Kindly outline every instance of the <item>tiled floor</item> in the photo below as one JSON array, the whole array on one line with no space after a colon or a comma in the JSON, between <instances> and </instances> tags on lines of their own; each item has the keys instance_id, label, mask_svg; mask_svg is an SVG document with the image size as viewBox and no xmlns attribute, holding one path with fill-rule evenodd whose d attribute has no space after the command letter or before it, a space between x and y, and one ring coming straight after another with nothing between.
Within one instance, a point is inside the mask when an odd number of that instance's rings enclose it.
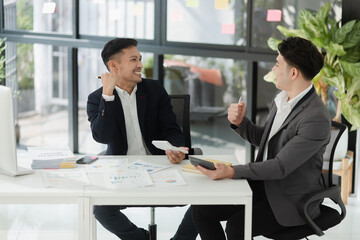
<instances>
[{"instance_id":1,"label":"tiled floor","mask_svg":"<svg viewBox=\"0 0 360 240\"><path fill-rule=\"evenodd\" d=\"M0 240L77 240L77 210L75 205L0 205ZM341 224L325 232L325 236L320 239L337 240L349 240L360 239L360 200L355 197L350 197L347 207L347 215ZM156 208L156 222L158 225L158 239L163 240L170 239L181 220L183 215L187 208L185 207L175 207L171 208ZM131 208L125 210L127 216L139 226L146 228L150 220L150 210L147 208ZM98 240L118 240L115 236L109 233L98 224ZM255 240L262 240L267 238L261 237L256 237ZM318 239L319 237L311 235L310 239Z\"/></svg>"}]
</instances>

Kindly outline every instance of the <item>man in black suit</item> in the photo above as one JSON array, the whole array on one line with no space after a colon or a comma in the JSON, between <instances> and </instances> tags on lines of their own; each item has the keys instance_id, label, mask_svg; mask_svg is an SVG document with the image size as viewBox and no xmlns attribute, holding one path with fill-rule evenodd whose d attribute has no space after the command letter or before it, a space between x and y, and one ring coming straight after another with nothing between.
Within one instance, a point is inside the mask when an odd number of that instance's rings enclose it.
<instances>
[{"instance_id":1,"label":"man in black suit","mask_svg":"<svg viewBox=\"0 0 360 240\"><path fill-rule=\"evenodd\" d=\"M137 41L133 39L121 38L116 38L105 44L101 54L104 62L109 72L101 74L102 87L90 94L88 98L87 107L88 120L90 121L93 138L100 143L107 144L107 155L127 155L166 154L170 162L174 164L180 163L185 157L184 152L167 150L165 152L154 147L150 141L155 140L166 140L175 146L184 146L184 138L181 130L176 121L176 117L172 109L169 97L162 85L158 81L141 78L142 62L142 57L137 48ZM124 240L136 240L149 239L149 234L147 230L139 228L130 221L120 210L126 208L121 206L94 206L94 214L97 220L108 230ZM192 240L196 238L197 232L192 221L191 208L190 206L173 239Z\"/></svg>"},{"instance_id":2,"label":"man in black suit","mask_svg":"<svg viewBox=\"0 0 360 240\"><path fill-rule=\"evenodd\" d=\"M302 200L306 195L324 188L321 176L324 151L330 139L331 120L328 111L317 94L311 81L323 66L323 56L310 41L296 37L289 37L281 42L278 47L279 53L273 70L276 76L275 85L280 91L270 106L270 112L263 126L257 126L245 117L245 102L231 104L228 110L228 118L234 131L252 144L259 147L259 152L255 161L245 165L237 165L230 167L223 164L216 164L216 170L211 171L201 167L197 168L212 179L230 178L235 179L247 179L253 192L252 231L252 235L256 236L275 232L287 227L302 225L306 223L303 215L300 211ZM219 221L227 221L226 234L228 240L236 240L243 239L244 215L244 206L193 206L194 221L203 240L225 240L225 235ZM309 206L308 211L310 216L314 219L320 215L320 201Z\"/></svg>"}]
</instances>

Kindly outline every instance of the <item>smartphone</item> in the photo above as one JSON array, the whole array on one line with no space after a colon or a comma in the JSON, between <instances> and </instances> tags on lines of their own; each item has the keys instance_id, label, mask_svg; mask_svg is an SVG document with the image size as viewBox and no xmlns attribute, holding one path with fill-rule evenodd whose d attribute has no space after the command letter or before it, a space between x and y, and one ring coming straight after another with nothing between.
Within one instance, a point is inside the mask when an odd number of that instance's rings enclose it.
<instances>
[{"instance_id":1,"label":"smartphone","mask_svg":"<svg viewBox=\"0 0 360 240\"><path fill-rule=\"evenodd\" d=\"M90 164L97 160L99 158L96 156L85 156L81 158L76 161L77 164Z\"/></svg>"},{"instance_id":2,"label":"smartphone","mask_svg":"<svg viewBox=\"0 0 360 240\"><path fill-rule=\"evenodd\" d=\"M189 156L189 159L192 165L193 164L194 166L198 166L199 165L207 169L211 170L215 170L216 168L213 162L212 162L198 158L191 156Z\"/></svg>"}]
</instances>

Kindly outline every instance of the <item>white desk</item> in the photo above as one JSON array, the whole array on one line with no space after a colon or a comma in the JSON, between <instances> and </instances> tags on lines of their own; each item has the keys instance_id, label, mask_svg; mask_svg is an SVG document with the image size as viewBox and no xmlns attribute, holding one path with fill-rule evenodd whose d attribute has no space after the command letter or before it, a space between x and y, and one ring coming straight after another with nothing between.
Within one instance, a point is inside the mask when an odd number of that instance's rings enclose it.
<instances>
[{"instance_id":1,"label":"white desk","mask_svg":"<svg viewBox=\"0 0 360 240\"><path fill-rule=\"evenodd\" d=\"M119 156L119 158L126 158L131 162L139 159L160 164L168 164L180 171L187 184L186 186L168 187L157 187L151 186L147 187L123 188L117 191L104 188L104 180L102 174L96 173L89 173L88 175L92 185L84 187L54 188L46 188L43 183L40 172L36 170L35 174L15 177L10 177L0 174L0 204L61 204L72 203L78 205L78 215L79 227L78 240L96 240L94 219L92 211L94 205L164 205L209 204L238 204L245 205L245 239L251 239L252 203L252 192L246 180L229 180L213 181L205 176L193 173L181 172L181 166L190 162L185 160L181 164L173 165L167 160L166 156ZM210 158L233 162L236 165L236 160L235 156L222 156L203 156Z\"/></svg>"},{"instance_id":2,"label":"white desk","mask_svg":"<svg viewBox=\"0 0 360 240\"><path fill-rule=\"evenodd\" d=\"M83 216L85 215L83 205L84 207L84 200L83 195L84 191L84 187L60 188L48 188L44 186L40 171L35 171L35 173L28 175L13 177L11 177L0 174L0 204L78 204L78 225L79 223L78 240L88 240L84 236L84 225Z\"/></svg>"},{"instance_id":3,"label":"white desk","mask_svg":"<svg viewBox=\"0 0 360 240\"><path fill-rule=\"evenodd\" d=\"M252 196L252 192L246 180L234 180L230 179L214 181L203 175L185 172L181 171L182 165L188 164L190 161L184 161L180 164L171 164L165 156L121 156L128 159L130 163L138 159L154 163L165 165L170 165L179 170L187 184L186 186L166 187L156 187L152 186L139 188L123 188L120 190L109 190L104 187L104 180L102 174L90 173L88 175L92 185L85 187L84 196L86 206L83 208L89 207L88 214L85 218L84 228L88 227L90 229L84 232L84 236L94 240L96 239L96 230L92 213L93 205L184 205L188 204L215 205L238 204L245 205L245 239L251 239ZM235 156L227 155L228 156L200 156L231 162L237 164ZM90 234L87 237L86 233Z\"/></svg>"}]
</instances>

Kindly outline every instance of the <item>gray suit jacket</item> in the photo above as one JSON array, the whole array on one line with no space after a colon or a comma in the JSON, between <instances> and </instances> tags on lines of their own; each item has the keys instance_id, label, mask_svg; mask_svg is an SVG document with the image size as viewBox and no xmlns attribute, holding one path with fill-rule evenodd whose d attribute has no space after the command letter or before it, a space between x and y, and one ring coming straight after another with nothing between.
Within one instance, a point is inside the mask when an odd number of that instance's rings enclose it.
<instances>
[{"instance_id":1,"label":"gray suit jacket","mask_svg":"<svg viewBox=\"0 0 360 240\"><path fill-rule=\"evenodd\" d=\"M300 202L304 196L310 193L324 188L321 178L321 174L324 151L330 139L331 121L328 111L317 94L313 87L298 103L293 109L276 134L269 140L268 147L268 156L266 161L263 161L263 152L277 108L273 100L267 119L263 128L253 124L249 119L245 118L239 128L233 129L241 136L252 144L259 147L259 151L255 162L244 165L238 165L234 166L235 173L234 178L245 178L250 180L263 180L266 194L274 215L279 223L284 226L292 226L305 224L303 216L299 210ZM310 216L315 219L320 213L319 206L320 202L311 206Z\"/></svg>"}]
</instances>

